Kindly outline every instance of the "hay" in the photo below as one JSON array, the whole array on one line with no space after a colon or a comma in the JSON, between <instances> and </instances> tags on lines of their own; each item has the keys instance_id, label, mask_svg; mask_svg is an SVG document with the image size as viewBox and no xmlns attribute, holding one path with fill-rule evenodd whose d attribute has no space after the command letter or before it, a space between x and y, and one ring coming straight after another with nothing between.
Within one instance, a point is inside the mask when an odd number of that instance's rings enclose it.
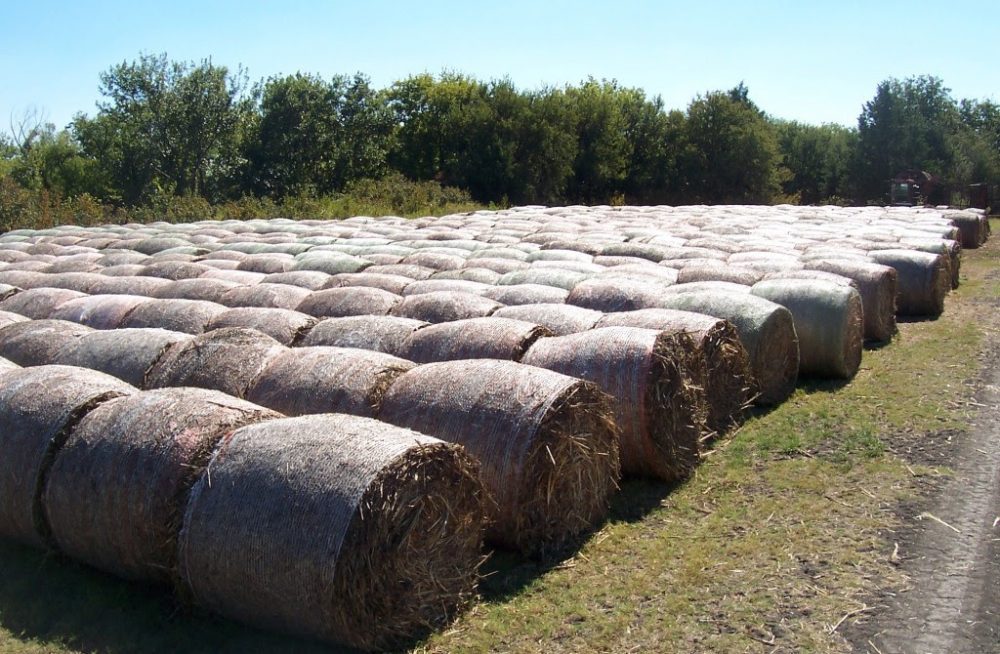
<instances>
[{"instance_id":1,"label":"hay","mask_svg":"<svg viewBox=\"0 0 1000 654\"><path fill-rule=\"evenodd\" d=\"M288 349L270 337L253 329L233 327L207 332L168 350L152 367L147 376L147 388L190 386L222 391L235 397L243 398L257 377L270 363Z\"/></svg>"},{"instance_id":2,"label":"hay","mask_svg":"<svg viewBox=\"0 0 1000 654\"><path fill-rule=\"evenodd\" d=\"M400 296L377 288L361 287L342 287L313 292L301 301L296 310L315 317L340 317L364 315L386 315L403 300Z\"/></svg>"},{"instance_id":3,"label":"hay","mask_svg":"<svg viewBox=\"0 0 1000 654\"><path fill-rule=\"evenodd\" d=\"M392 315L414 319L432 323L439 323L471 318L488 316L504 305L490 299L469 293L440 291L406 297L392 309Z\"/></svg>"},{"instance_id":4,"label":"hay","mask_svg":"<svg viewBox=\"0 0 1000 654\"><path fill-rule=\"evenodd\" d=\"M408 255L402 259L401 263L405 265L415 265L432 269L436 271L453 270L461 268L465 265L467 258L460 255L424 251L420 250Z\"/></svg>"},{"instance_id":5,"label":"hay","mask_svg":"<svg viewBox=\"0 0 1000 654\"><path fill-rule=\"evenodd\" d=\"M118 265L105 267L98 270L101 275L111 277L129 277L141 275L145 266L141 264L122 264Z\"/></svg>"},{"instance_id":6,"label":"hay","mask_svg":"<svg viewBox=\"0 0 1000 654\"><path fill-rule=\"evenodd\" d=\"M415 331L405 340L399 354L403 358L419 363L464 359L501 359L518 361L536 340L552 334L548 329L532 323L508 318L484 317L459 320L432 325Z\"/></svg>"},{"instance_id":7,"label":"hay","mask_svg":"<svg viewBox=\"0 0 1000 654\"><path fill-rule=\"evenodd\" d=\"M290 310L294 309L314 292L301 287L283 284L273 284L262 282L256 285L233 288L224 295L220 303L229 307L245 307L278 308Z\"/></svg>"},{"instance_id":8,"label":"hay","mask_svg":"<svg viewBox=\"0 0 1000 654\"><path fill-rule=\"evenodd\" d=\"M406 287L414 282L413 278L400 275L362 272L360 273L348 273L332 276L325 288L360 287L367 287L380 289L400 296Z\"/></svg>"},{"instance_id":9,"label":"hay","mask_svg":"<svg viewBox=\"0 0 1000 654\"><path fill-rule=\"evenodd\" d=\"M570 291L578 284L592 276L591 274L553 268L530 268L511 271L501 276L497 283L501 285L532 284L538 284L560 288Z\"/></svg>"},{"instance_id":10,"label":"hay","mask_svg":"<svg viewBox=\"0 0 1000 654\"><path fill-rule=\"evenodd\" d=\"M135 392L134 388L116 379L97 372L65 366L41 366L10 371L0 376L0 450L3 454L0 458L0 537L10 538L29 545L47 546L49 533L40 502L46 476L54 458L75 424L91 410L110 399Z\"/></svg>"},{"instance_id":11,"label":"hay","mask_svg":"<svg viewBox=\"0 0 1000 654\"><path fill-rule=\"evenodd\" d=\"M196 278L211 270L211 267L189 261L171 261L158 261L145 266L141 274L144 276L162 278L175 281L182 279L187 279Z\"/></svg>"},{"instance_id":12,"label":"hay","mask_svg":"<svg viewBox=\"0 0 1000 654\"><path fill-rule=\"evenodd\" d=\"M669 284L656 282L649 279L639 279L624 277L603 277L586 280L576 285L569 294L566 303L602 312L614 312L635 310L655 306Z\"/></svg>"},{"instance_id":13,"label":"hay","mask_svg":"<svg viewBox=\"0 0 1000 654\"><path fill-rule=\"evenodd\" d=\"M704 361L704 381L700 384L703 388L707 405L706 423L711 432L722 433L741 422L744 410L750 402L752 379L748 355L733 324L726 320L693 312L656 308L627 312L607 314L597 323L596 327L610 327L615 326L644 328L673 333L685 333L692 339L694 347L693 358L700 354ZM693 382L699 382L698 366L694 364L692 376Z\"/></svg>"},{"instance_id":14,"label":"hay","mask_svg":"<svg viewBox=\"0 0 1000 654\"><path fill-rule=\"evenodd\" d=\"M807 269L823 271L847 277L856 283L862 300L864 319L864 339L874 342L885 342L890 340L896 331L896 290L899 276L894 268L865 261L820 259L806 262Z\"/></svg>"},{"instance_id":15,"label":"hay","mask_svg":"<svg viewBox=\"0 0 1000 654\"><path fill-rule=\"evenodd\" d=\"M474 598L481 553L483 518L483 494L475 462L460 448L417 433L356 416L326 415L270 421L242 428L224 440L208 469L192 490L178 544L179 578L185 593L202 606L247 623L367 649L395 649L448 622Z\"/></svg>"},{"instance_id":16,"label":"hay","mask_svg":"<svg viewBox=\"0 0 1000 654\"><path fill-rule=\"evenodd\" d=\"M415 366L412 362L384 353L351 348L329 347L302 347L291 349L272 360L255 381L247 394L248 400L290 416L321 413L344 413L374 418L383 395L394 379Z\"/></svg>"},{"instance_id":17,"label":"hay","mask_svg":"<svg viewBox=\"0 0 1000 654\"><path fill-rule=\"evenodd\" d=\"M502 275L518 270L528 269L531 266L525 261L513 258L487 257L482 258L470 258L465 265L468 267L483 268L488 269ZM499 279L493 283L499 283Z\"/></svg>"},{"instance_id":18,"label":"hay","mask_svg":"<svg viewBox=\"0 0 1000 654\"><path fill-rule=\"evenodd\" d=\"M118 329L111 331L97 331L86 333L62 346L54 355L53 362L96 370L117 378L139 388L144 388L149 371L171 347L191 339L191 335L154 328L138 329Z\"/></svg>"},{"instance_id":19,"label":"hay","mask_svg":"<svg viewBox=\"0 0 1000 654\"><path fill-rule=\"evenodd\" d=\"M908 250L879 250L869 252L869 257L876 263L892 267L897 273L896 312L902 316L938 316L944 311L944 300L951 287L951 275L948 265L948 260L945 256Z\"/></svg>"},{"instance_id":20,"label":"hay","mask_svg":"<svg viewBox=\"0 0 1000 654\"><path fill-rule=\"evenodd\" d=\"M594 327L604 314L600 312L567 304L546 304L531 304L503 307L494 312L491 316L520 320L540 325L551 331L555 336L559 336L576 333L588 330Z\"/></svg>"},{"instance_id":21,"label":"hay","mask_svg":"<svg viewBox=\"0 0 1000 654\"><path fill-rule=\"evenodd\" d=\"M496 284L501 276L499 272L486 268L465 267L460 269L453 270L439 271L430 278L444 280L448 279L470 281L491 285Z\"/></svg>"},{"instance_id":22,"label":"hay","mask_svg":"<svg viewBox=\"0 0 1000 654\"><path fill-rule=\"evenodd\" d=\"M19 369L22 367L2 357L0 357L0 375L10 371Z\"/></svg>"},{"instance_id":23,"label":"hay","mask_svg":"<svg viewBox=\"0 0 1000 654\"><path fill-rule=\"evenodd\" d=\"M54 544L62 552L75 559L124 578L168 583L176 566L176 542L189 490L206 466L220 438L243 425L281 417L276 413L215 391L189 388L149 391L109 400L82 418L60 450L49 473L41 500Z\"/></svg>"},{"instance_id":24,"label":"hay","mask_svg":"<svg viewBox=\"0 0 1000 654\"><path fill-rule=\"evenodd\" d=\"M621 463L623 475L650 476L671 481L685 478L699 461L699 444L705 432L706 405L703 390L693 382L691 375L699 361L695 346L686 334L627 327L605 327L565 336L538 340L522 358L524 363L590 381L613 398L614 414L621 438Z\"/></svg>"},{"instance_id":25,"label":"hay","mask_svg":"<svg viewBox=\"0 0 1000 654\"><path fill-rule=\"evenodd\" d=\"M798 341L791 313L783 307L748 293L704 292L693 292L665 296L661 302L661 307L696 312L728 320L734 325L747 352L754 383L755 401L760 404L771 405L778 404L790 395L795 387L799 366Z\"/></svg>"},{"instance_id":26,"label":"hay","mask_svg":"<svg viewBox=\"0 0 1000 654\"><path fill-rule=\"evenodd\" d=\"M555 304L564 303L569 295L567 290L555 287L537 284L518 284L512 285L494 286L483 292L482 296L505 305L542 304Z\"/></svg>"},{"instance_id":27,"label":"hay","mask_svg":"<svg viewBox=\"0 0 1000 654\"><path fill-rule=\"evenodd\" d=\"M0 284L0 302L24 290L18 287L5 284Z\"/></svg>"},{"instance_id":28,"label":"hay","mask_svg":"<svg viewBox=\"0 0 1000 654\"><path fill-rule=\"evenodd\" d=\"M0 310L0 329L15 323L25 322L31 319L16 313Z\"/></svg>"},{"instance_id":29,"label":"hay","mask_svg":"<svg viewBox=\"0 0 1000 654\"><path fill-rule=\"evenodd\" d=\"M761 281L752 287L753 294L786 307L792 314L799 343L800 374L849 380L855 375L860 364L864 340L863 309L859 292L848 286L818 280L796 279Z\"/></svg>"},{"instance_id":30,"label":"hay","mask_svg":"<svg viewBox=\"0 0 1000 654\"><path fill-rule=\"evenodd\" d=\"M365 349L397 355L402 351L404 342L415 331L430 324L422 321L392 316L353 316L355 317L332 318L321 320L305 335L299 344L303 346L330 346Z\"/></svg>"},{"instance_id":31,"label":"hay","mask_svg":"<svg viewBox=\"0 0 1000 654\"><path fill-rule=\"evenodd\" d=\"M205 332L230 327L242 327L255 329L273 338L283 345L290 346L294 345L318 323L317 319L301 312L278 308L239 307L231 309L220 314L206 325Z\"/></svg>"},{"instance_id":32,"label":"hay","mask_svg":"<svg viewBox=\"0 0 1000 654\"><path fill-rule=\"evenodd\" d=\"M237 282L201 277L198 278L174 281L160 288L154 290L151 296L155 298L172 299L183 299L207 301L221 304L222 299L228 291L240 286Z\"/></svg>"},{"instance_id":33,"label":"hay","mask_svg":"<svg viewBox=\"0 0 1000 654\"><path fill-rule=\"evenodd\" d=\"M438 271L435 269L412 264L395 263L397 264L373 265L365 271L374 274L385 274L406 277L412 280L420 280L429 278Z\"/></svg>"},{"instance_id":34,"label":"hay","mask_svg":"<svg viewBox=\"0 0 1000 654\"><path fill-rule=\"evenodd\" d=\"M0 355L21 366L35 366L48 364L56 362L56 355L60 350L93 330L88 327L67 321L42 319L12 323L0 329Z\"/></svg>"},{"instance_id":35,"label":"hay","mask_svg":"<svg viewBox=\"0 0 1000 654\"><path fill-rule=\"evenodd\" d=\"M153 327L191 334L200 334L213 319L229 309L223 305L205 301L180 299L158 299L138 306L126 316L120 327L137 328Z\"/></svg>"},{"instance_id":36,"label":"hay","mask_svg":"<svg viewBox=\"0 0 1000 654\"><path fill-rule=\"evenodd\" d=\"M246 271L219 269L213 269L205 273L199 278L206 279L220 279L226 281L231 281L241 285L250 285L260 283L267 275L260 273Z\"/></svg>"},{"instance_id":37,"label":"hay","mask_svg":"<svg viewBox=\"0 0 1000 654\"><path fill-rule=\"evenodd\" d=\"M359 257L334 252L316 251L314 252L307 252L296 257L295 270L310 271L316 271L334 275L341 273L354 273L368 268L371 263Z\"/></svg>"},{"instance_id":38,"label":"hay","mask_svg":"<svg viewBox=\"0 0 1000 654\"><path fill-rule=\"evenodd\" d=\"M491 498L490 513L492 520L489 536L493 541L529 554L542 554L574 542L583 534L593 529L606 515L610 494L615 490L619 472L618 444L608 399L595 385L552 372L507 361L481 359L421 365L397 378L384 396L379 419L460 444L481 462L483 483Z\"/></svg>"},{"instance_id":39,"label":"hay","mask_svg":"<svg viewBox=\"0 0 1000 654\"><path fill-rule=\"evenodd\" d=\"M35 320L48 318L59 306L71 300L88 297L83 293L67 289L41 287L25 290L11 296L0 302L0 310L18 314Z\"/></svg>"},{"instance_id":40,"label":"hay","mask_svg":"<svg viewBox=\"0 0 1000 654\"><path fill-rule=\"evenodd\" d=\"M328 287L333 276L319 271L292 271L267 274L261 281L261 283L279 284L285 284L305 288L312 291L319 290Z\"/></svg>"},{"instance_id":41,"label":"hay","mask_svg":"<svg viewBox=\"0 0 1000 654\"><path fill-rule=\"evenodd\" d=\"M468 293L476 295L483 295L485 291L493 288L490 284L465 280L433 279L414 281L406 286L402 293L404 297L435 292L455 292Z\"/></svg>"},{"instance_id":42,"label":"hay","mask_svg":"<svg viewBox=\"0 0 1000 654\"><path fill-rule=\"evenodd\" d=\"M663 291L664 294L702 293L709 292L740 293L749 293L751 286L725 281L713 281L704 281L681 283L666 287Z\"/></svg>"},{"instance_id":43,"label":"hay","mask_svg":"<svg viewBox=\"0 0 1000 654\"><path fill-rule=\"evenodd\" d=\"M757 282L765 275L763 271L746 266L721 264L723 265L691 265L680 268L677 274L677 284L708 281L720 281L749 286Z\"/></svg>"},{"instance_id":44,"label":"hay","mask_svg":"<svg viewBox=\"0 0 1000 654\"><path fill-rule=\"evenodd\" d=\"M105 330L118 328L127 315L138 306L155 300L143 296L121 295L91 295L64 302L51 312L49 317L53 319L70 321L85 325L95 329Z\"/></svg>"},{"instance_id":45,"label":"hay","mask_svg":"<svg viewBox=\"0 0 1000 654\"><path fill-rule=\"evenodd\" d=\"M156 292L173 284L171 280L163 278L138 276L112 277L101 275L99 279L95 280L87 286L86 292L92 294L118 294L148 296L153 296Z\"/></svg>"},{"instance_id":46,"label":"hay","mask_svg":"<svg viewBox=\"0 0 1000 654\"><path fill-rule=\"evenodd\" d=\"M270 254L251 254L239 262L236 269L267 274L282 273L290 271L294 268L296 261L292 255L272 253Z\"/></svg>"}]
</instances>

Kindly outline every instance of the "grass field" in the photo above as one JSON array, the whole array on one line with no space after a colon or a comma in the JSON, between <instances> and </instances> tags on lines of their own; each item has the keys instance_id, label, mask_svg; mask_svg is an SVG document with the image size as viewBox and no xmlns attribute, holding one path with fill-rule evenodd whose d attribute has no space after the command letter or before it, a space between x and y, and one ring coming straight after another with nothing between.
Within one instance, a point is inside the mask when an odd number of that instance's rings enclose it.
<instances>
[{"instance_id":1,"label":"grass field","mask_svg":"<svg viewBox=\"0 0 1000 654\"><path fill-rule=\"evenodd\" d=\"M975 406L970 391L984 363L979 354L987 338L997 338L996 298L1000 297L1000 245L996 237L982 249L964 253L962 288L950 295L944 316L936 320L901 324L899 337L889 346L865 352L860 373L848 384L804 382L790 400L773 410L755 415L736 433L716 443L693 478L676 488L653 482L626 482L615 500L611 519L573 555L545 566L497 554L486 565L481 601L450 629L414 646L417 652L646 652L651 651L782 652L841 652L850 649L839 633L847 623L863 617L876 594L906 583L895 563L892 531L901 526L901 507L919 500L947 470L949 440L961 435ZM170 594L122 582L58 558L9 544L0 544L0 652L318 652L330 649L257 631L175 607Z\"/></svg>"}]
</instances>

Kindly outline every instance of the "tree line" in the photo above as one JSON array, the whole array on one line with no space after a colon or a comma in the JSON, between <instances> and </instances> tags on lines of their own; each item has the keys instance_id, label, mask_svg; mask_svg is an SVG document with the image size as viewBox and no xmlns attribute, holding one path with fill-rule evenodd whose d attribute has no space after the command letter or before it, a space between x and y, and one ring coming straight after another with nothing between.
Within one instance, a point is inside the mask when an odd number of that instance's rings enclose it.
<instances>
[{"instance_id":1,"label":"tree line","mask_svg":"<svg viewBox=\"0 0 1000 654\"><path fill-rule=\"evenodd\" d=\"M100 101L94 114L79 113L64 130L25 115L0 140L0 205L17 189L120 207L161 206L165 199L189 198L213 205L233 201L291 203L297 199L330 197L385 180L405 180L460 189L479 204L725 203L886 203L889 178L903 169L927 169L955 191L972 182L1000 183L1000 106L989 100L955 99L940 79L928 76L885 80L863 107L856 127L806 124L772 117L754 103L745 85L696 96L684 110L667 109L661 99L613 81L588 79L576 85L523 90L507 79L484 81L456 73L414 75L378 90L363 73L326 78L304 73L273 77L250 84L245 70L204 62L176 62L161 53L114 65L99 76Z\"/></svg>"}]
</instances>

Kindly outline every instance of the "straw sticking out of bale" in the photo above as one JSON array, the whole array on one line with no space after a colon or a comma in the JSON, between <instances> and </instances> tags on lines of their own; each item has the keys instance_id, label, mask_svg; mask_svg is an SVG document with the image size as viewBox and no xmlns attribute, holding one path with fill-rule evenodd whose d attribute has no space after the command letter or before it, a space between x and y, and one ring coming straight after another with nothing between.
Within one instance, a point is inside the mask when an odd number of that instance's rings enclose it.
<instances>
[{"instance_id":1,"label":"straw sticking out of bale","mask_svg":"<svg viewBox=\"0 0 1000 654\"><path fill-rule=\"evenodd\" d=\"M508 318L487 317L460 320L433 325L414 331L404 342L400 357L419 363L464 359L501 359L518 361L538 338L552 335L548 329L532 323Z\"/></svg>"},{"instance_id":2,"label":"straw sticking out of bale","mask_svg":"<svg viewBox=\"0 0 1000 654\"><path fill-rule=\"evenodd\" d=\"M53 541L62 552L85 563L125 578L169 583L176 564L176 539L189 490L205 467L220 437L246 424L282 417L278 414L215 391L187 388L150 391L110 400L86 415L75 427L56 458L45 484L43 504Z\"/></svg>"},{"instance_id":3,"label":"straw sticking out of bale","mask_svg":"<svg viewBox=\"0 0 1000 654\"><path fill-rule=\"evenodd\" d=\"M143 329L122 329L110 331L96 331L87 333L65 345L55 353L54 362L65 365L70 365L99 371L117 378L139 388L146 387L148 374L154 365L171 347L191 339L191 335L153 328Z\"/></svg>"},{"instance_id":4,"label":"straw sticking out of bale","mask_svg":"<svg viewBox=\"0 0 1000 654\"><path fill-rule=\"evenodd\" d=\"M150 370L147 376L147 388L183 386L192 386L222 391L233 396L243 398L257 377L271 361L288 349L265 334L252 329L240 328L224 328L200 335L176 347L171 348Z\"/></svg>"},{"instance_id":5,"label":"straw sticking out of bale","mask_svg":"<svg viewBox=\"0 0 1000 654\"><path fill-rule=\"evenodd\" d=\"M4 454L0 458L0 537L10 538L29 545L47 546L49 538L49 530L42 511L41 494L47 474L55 456L75 424L91 410L108 400L135 392L134 388L118 380L98 372L63 366L40 366L10 371L0 376L0 429L0 445Z\"/></svg>"},{"instance_id":6,"label":"straw sticking out of bale","mask_svg":"<svg viewBox=\"0 0 1000 654\"><path fill-rule=\"evenodd\" d=\"M663 297L661 307L701 313L730 321L738 331L740 339L747 351L755 384L756 402L771 405L780 403L793 392L798 375L799 363L798 341L791 313L783 307L748 293L705 292L690 292Z\"/></svg>"},{"instance_id":7,"label":"straw sticking out of bale","mask_svg":"<svg viewBox=\"0 0 1000 654\"><path fill-rule=\"evenodd\" d=\"M416 330L430 324L422 321L392 316L355 316L340 318L328 318L317 323L303 338L299 344L303 346L332 346L372 350L397 355L402 351L405 340Z\"/></svg>"},{"instance_id":8,"label":"straw sticking out of bale","mask_svg":"<svg viewBox=\"0 0 1000 654\"><path fill-rule=\"evenodd\" d=\"M652 476L667 480L681 479L687 476L699 460L699 442L705 430L705 402L701 387L694 386L690 374L695 347L688 335L627 327L606 327L571 335L538 340L528 351L522 362L593 382L614 399L614 411L620 434L622 471L627 475Z\"/></svg>"},{"instance_id":9,"label":"straw sticking out of bale","mask_svg":"<svg viewBox=\"0 0 1000 654\"><path fill-rule=\"evenodd\" d=\"M851 287L818 280L783 279L759 282L752 287L753 294L784 306L791 312L799 342L800 370L803 374L844 379L853 378L860 364L863 346L863 309L859 293Z\"/></svg>"},{"instance_id":10,"label":"straw sticking out of bale","mask_svg":"<svg viewBox=\"0 0 1000 654\"><path fill-rule=\"evenodd\" d=\"M444 625L474 597L482 534L482 492L475 463L460 448L416 433L355 416L327 415L270 421L242 428L226 438L208 468L192 491L179 541L179 579L187 594L198 604L242 621L366 649L398 648L427 631Z\"/></svg>"},{"instance_id":11,"label":"straw sticking out of bale","mask_svg":"<svg viewBox=\"0 0 1000 654\"><path fill-rule=\"evenodd\" d=\"M254 382L247 394L248 400L290 416L320 413L344 413L374 418L385 391L398 376L414 367L413 363L385 353L338 347L303 347L291 349L272 360Z\"/></svg>"},{"instance_id":12,"label":"straw sticking out of bale","mask_svg":"<svg viewBox=\"0 0 1000 654\"><path fill-rule=\"evenodd\" d=\"M698 313L666 309L647 309L635 311L607 314L597 323L598 327L620 326L645 328L672 333L685 333L692 339L695 349L693 358L699 355L704 359L704 380L701 384L704 390L708 410L706 420L708 428L716 433L721 433L740 422L744 410L749 403L752 378L748 355L734 326L729 321ZM693 379L698 382L697 369L695 365Z\"/></svg>"},{"instance_id":13,"label":"straw sticking out of bale","mask_svg":"<svg viewBox=\"0 0 1000 654\"><path fill-rule=\"evenodd\" d=\"M421 365L399 377L384 396L379 419L420 431L462 445L481 462L483 482L492 500L490 539L531 555L561 548L592 528L604 517L619 474L618 446L609 399L592 384L546 370L504 361L482 359Z\"/></svg>"}]
</instances>

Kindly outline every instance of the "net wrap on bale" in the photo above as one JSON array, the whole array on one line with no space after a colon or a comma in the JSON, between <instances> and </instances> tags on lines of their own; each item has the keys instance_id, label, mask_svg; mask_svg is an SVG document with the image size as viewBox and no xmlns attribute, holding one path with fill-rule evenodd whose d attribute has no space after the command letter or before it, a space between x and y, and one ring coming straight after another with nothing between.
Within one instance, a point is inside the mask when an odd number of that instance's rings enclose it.
<instances>
[{"instance_id":1,"label":"net wrap on bale","mask_svg":"<svg viewBox=\"0 0 1000 654\"><path fill-rule=\"evenodd\" d=\"M428 326L413 332L405 341L400 356L418 363L426 363L449 360L485 358L518 361L537 339L552 334L548 329L532 323L508 318L485 317L453 321Z\"/></svg>"},{"instance_id":2,"label":"net wrap on bale","mask_svg":"<svg viewBox=\"0 0 1000 654\"><path fill-rule=\"evenodd\" d=\"M192 490L179 540L179 577L186 594L198 604L239 620L366 649L399 648L429 630L446 624L474 595L482 539L483 499L475 462L458 447L420 434L356 416L326 415L277 420L244 427L225 438L207 470Z\"/></svg>"}]
</instances>

